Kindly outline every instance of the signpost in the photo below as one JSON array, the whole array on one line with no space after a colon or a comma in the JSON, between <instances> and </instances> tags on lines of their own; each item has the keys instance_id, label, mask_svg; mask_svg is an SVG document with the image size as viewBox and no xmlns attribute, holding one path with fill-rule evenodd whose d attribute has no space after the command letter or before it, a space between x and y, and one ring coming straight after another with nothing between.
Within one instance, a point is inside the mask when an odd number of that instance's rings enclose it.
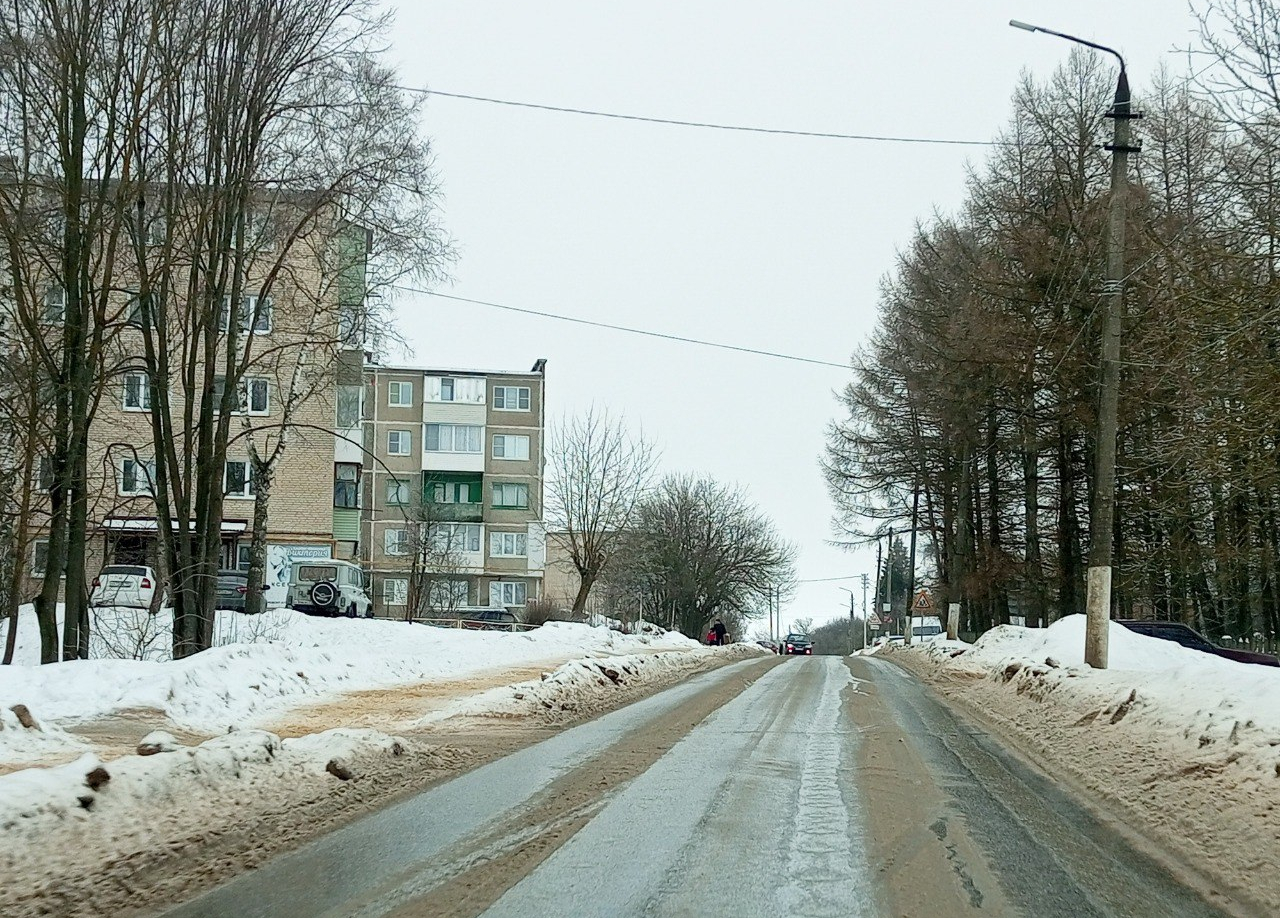
<instances>
[{"instance_id":1,"label":"signpost","mask_svg":"<svg viewBox=\"0 0 1280 918\"><path fill-rule=\"evenodd\" d=\"M931 614L935 609L933 601L927 590L922 589L917 592L908 612L907 621L907 635L913 635L914 619L917 614L922 616Z\"/></svg>"}]
</instances>

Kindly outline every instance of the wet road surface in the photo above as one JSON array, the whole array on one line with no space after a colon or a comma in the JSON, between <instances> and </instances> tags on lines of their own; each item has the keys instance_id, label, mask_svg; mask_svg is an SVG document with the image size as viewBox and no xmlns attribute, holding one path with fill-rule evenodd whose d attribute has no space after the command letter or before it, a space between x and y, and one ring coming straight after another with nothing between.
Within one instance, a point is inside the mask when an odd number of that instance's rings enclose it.
<instances>
[{"instance_id":1,"label":"wet road surface","mask_svg":"<svg viewBox=\"0 0 1280 918\"><path fill-rule=\"evenodd\" d=\"M167 918L215 916L457 918L543 918L547 916L799 916L1098 916L1102 918L1207 918L1221 914L1039 772L1005 750L987 733L957 718L913 677L884 660L813 657L736 663L577 727L367 817L165 914Z\"/></svg>"}]
</instances>

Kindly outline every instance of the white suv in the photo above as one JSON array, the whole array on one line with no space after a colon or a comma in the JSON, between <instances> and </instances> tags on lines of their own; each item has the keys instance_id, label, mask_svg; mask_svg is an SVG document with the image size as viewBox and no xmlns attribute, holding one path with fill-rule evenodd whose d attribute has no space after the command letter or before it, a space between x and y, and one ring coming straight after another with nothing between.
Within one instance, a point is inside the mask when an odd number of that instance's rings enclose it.
<instances>
[{"instance_id":1,"label":"white suv","mask_svg":"<svg viewBox=\"0 0 1280 918\"><path fill-rule=\"evenodd\" d=\"M285 604L298 611L315 615L357 617L372 617L372 602L365 590L365 574L359 566L350 562L332 559L307 559L293 561Z\"/></svg>"}]
</instances>

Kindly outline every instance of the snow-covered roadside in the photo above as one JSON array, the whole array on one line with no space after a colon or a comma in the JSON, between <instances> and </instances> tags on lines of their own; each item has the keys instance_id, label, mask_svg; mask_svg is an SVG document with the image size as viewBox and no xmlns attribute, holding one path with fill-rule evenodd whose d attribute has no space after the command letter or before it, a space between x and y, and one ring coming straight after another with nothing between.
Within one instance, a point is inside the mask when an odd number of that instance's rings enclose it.
<instances>
[{"instance_id":1,"label":"snow-covered roadside","mask_svg":"<svg viewBox=\"0 0 1280 918\"><path fill-rule=\"evenodd\" d=\"M955 641L882 649L879 654L911 668L944 693L994 725L1053 774L1063 774L1087 790L1103 809L1228 888L1239 899L1254 902L1268 914L1280 914L1280 880L1268 866L1280 860L1280 817L1275 800L1280 789L1280 669L1238 663L1137 634L1113 623L1110 634L1110 667L1102 672L1083 665L1084 616L1071 616L1044 630L1001 626L984 635L971 647Z\"/></svg>"},{"instance_id":2,"label":"snow-covered roadside","mask_svg":"<svg viewBox=\"0 0 1280 918\"><path fill-rule=\"evenodd\" d=\"M34 623L24 622L18 657L23 664L0 668L0 711L24 704L39 725L37 729L10 731L8 721L0 722L0 765L43 760L60 746L68 753L85 749L84 743L59 727L120 712L142 711L177 728L207 735L258 726L274 715L347 692L440 680L569 657L613 656L641 652L692 650L700 645L680 635L668 633L632 635L586 625L554 623L522 633L466 631L384 620L319 619L282 609L254 617L219 614L219 634L238 634L242 642L218 646L184 660L95 659L36 666Z\"/></svg>"},{"instance_id":3,"label":"snow-covered roadside","mask_svg":"<svg viewBox=\"0 0 1280 918\"><path fill-rule=\"evenodd\" d=\"M178 856L196 844L210 856L212 872L242 869L392 795L468 766L474 755L464 746L441 745L425 724L405 738L371 730L338 729L287 740L255 728L234 731L188 748L165 736L151 736L150 748L103 763L91 754L55 768L30 768L0 777L0 914L11 916L45 914L99 914L118 903L100 898L129 892L129 885L107 880L121 871L132 878L142 865L166 884L202 886L202 862ZM547 673L540 679L496 689L455 703L443 716L462 715L464 720L513 719L547 725L587 716L723 663L763 655L755 646L703 647L669 638L649 642L662 648L621 655L599 650ZM83 851L94 851L93 870L84 870ZM491 641L504 635L489 633L476 636ZM146 905L130 899L128 908Z\"/></svg>"}]
</instances>

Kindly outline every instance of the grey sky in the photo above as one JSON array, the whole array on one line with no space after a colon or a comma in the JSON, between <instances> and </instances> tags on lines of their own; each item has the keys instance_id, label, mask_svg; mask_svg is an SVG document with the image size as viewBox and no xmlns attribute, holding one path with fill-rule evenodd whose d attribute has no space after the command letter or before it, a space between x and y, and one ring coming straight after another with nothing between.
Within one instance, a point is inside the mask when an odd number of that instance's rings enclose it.
<instances>
[{"instance_id":1,"label":"grey sky","mask_svg":"<svg viewBox=\"0 0 1280 918\"><path fill-rule=\"evenodd\" d=\"M633 123L434 97L427 104L424 129L433 139L445 195L444 220L462 253L450 294L844 363L874 326L878 284L917 220L961 202L966 162L980 162L983 149L765 136ZM1160 61L1180 69L1194 23L1178 0L1026 0L1020 3L932 2L543 2L419 0L400 4L392 47L407 84L452 92L650 116L806 130L987 140L1005 123L1020 70L1046 75L1070 52L1064 41L1009 28L1012 17L1116 46L1127 56L1136 95ZM547 401L552 415L598 403L627 415L662 446L665 470L702 472L742 485L800 549L799 577L824 578L874 571L874 550L849 553L829 547L831 507L817 466L825 426L838 412L832 393L848 379L848 372L638 337L429 298L404 296L398 313L416 364L527 369L538 356L548 358ZM847 609L849 582L804 584L783 615L824 621Z\"/></svg>"}]
</instances>

